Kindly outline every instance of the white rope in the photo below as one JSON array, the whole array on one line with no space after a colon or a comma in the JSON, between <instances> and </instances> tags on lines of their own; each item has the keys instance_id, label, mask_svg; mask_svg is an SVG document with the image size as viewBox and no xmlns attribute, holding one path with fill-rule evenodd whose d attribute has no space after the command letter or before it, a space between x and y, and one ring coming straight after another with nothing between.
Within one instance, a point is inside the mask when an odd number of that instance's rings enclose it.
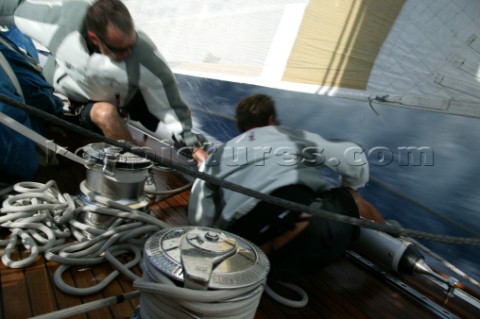
<instances>
[{"instance_id":1,"label":"white rope","mask_svg":"<svg viewBox=\"0 0 480 319\"><path fill-rule=\"evenodd\" d=\"M265 280L259 282L250 286L235 289L221 290L194 290L177 286L172 280L159 271L144 257L142 265L144 266L143 278L135 281L133 286L141 292L140 299L140 314L142 319L171 318L200 318L204 319L215 318L235 319L250 318L254 318L265 284Z\"/></svg>"},{"instance_id":2,"label":"white rope","mask_svg":"<svg viewBox=\"0 0 480 319\"><path fill-rule=\"evenodd\" d=\"M9 196L3 203L0 213L0 226L9 228L11 232L9 240L1 241L1 245L7 246L2 257L2 262L9 267L21 268L31 265L40 253L44 252L45 259L60 263L54 274L54 282L61 291L74 295L88 295L101 291L118 276L122 274L132 280L140 295L140 311L142 319L157 318L218 318L233 319L254 318L265 284L265 280L244 288L205 291L188 289L178 286L154 267L144 260L144 276L140 278L130 270L141 261L143 247L148 234L170 226L149 215L92 193L84 193L89 199L105 206L89 206L75 207L73 199L67 194L60 193L55 182L51 181L45 184L29 182L17 183L13 188L18 194ZM74 265L94 265L108 261L116 269L94 286L82 288L69 286L63 279L64 272ZM114 301L105 299L96 303L64 310L43 316L45 318L64 318L80 312L84 309L107 306ZM101 214L111 217L110 226L104 229L95 227L82 222L82 216L87 213ZM13 260L11 256L14 249L21 242L31 254L22 260ZM134 256L125 264L121 263L119 256ZM73 236L76 240L64 241Z\"/></svg>"},{"instance_id":3,"label":"white rope","mask_svg":"<svg viewBox=\"0 0 480 319\"><path fill-rule=\"evenodd\" d=\"M308 294L300 287L294 284L286 282L280 281L276 281L277 284L285 287L289 289L298 294L299 298L298 300L294 299L289 299L279 294L275 291L268 285L266 285L265 290L266 294L277 302L283 305L294 308L301 308L306 306L308 302Z\"/></svg>"},{"instance_id":4,"label":"white rope","mask_svg":"<svg viewBox=\"0 0 480 319\"><path fill-rule=\"evenodd\" d=\"M58 288L67 293L75 295L88 295L101 291L121 273L127 276L132 281L138 278L130 269L139 263L141 259L143 246L148 234L163 228L164 224L151 216L128 208L131 212L116 209L88 206L75 209L74 217L90 211L111 216L115 218L109 227L105 229L93 227L80 222L80 218L74 218L69 222L72 228L81 229L76 235L81 237L81 230L96 235L88 241L86 237L82 240L50 249L45 254L46 259L55 261L62 264L57 269L54 276L54 280ZM62 276L67 269L74 265L95 265L108 261L117 268L94 287L82 288L71 287L63 281ZM133 259L123 265L116 257L126 254L130 256L133 254Z\"/></svg>"},{"instance_id":5,"label":"white rope","mask_svg":"<svg viewBox=\"0 0 480 319\"><path fill-rule=\"evenodd\" d=\"M47 260L55 261L62 264L55 272L54 280L60 290L71 294L82 295L92 294L101 290L110 282L121 273L126 275L133 281L137 277L128 269L139 263L141 259L141 251L148 234L169 226L155 218L144 213L116 203L114 208L90 206L75 207L73 198L67 194L61 194L55 182L50 181L45 184L33 182L22 182L14 185L13 190L19 194L11 195L5 199L0 210L0 227L8 228L11 233L7 240L0 240L0 246L5 246L2 256L2 261L7 267L16 268L22 268L30 266L40 253L44 253ZM81 288L70 287L63 281L62 276L64 271L74 265L94 265L109 261L118 268L105 279L93 287ZM97 228L79 221L86 212L106 215L112 218L111 226L105 229ZM14 260L12 256L15 249L20 244L24 246L27 253L23 258ZM120 255L134 255L132 260L124 265L116 258ZM90 241L85 233L93 234L94 238Z\"/></svg>"},{"instance_id":6,"label":"white rope","mask_svg":"<svg viewBox=\"0 0 480 319\"><path fill-rule=\"evenodd\" d=\"M45 184L30 182L23 182L15 185L13 190L21 192L17 195L11 195L3 202L3 206L0 210L0 226L10 230L12 236L7 240L0 240L0 246L6 246L2 255L2 261L7 267L16 268L22 268L31 265L39 254L49 249L54 246L64 242L64 238L70 233L65 228L60 225L56 225L53 221L53 216L59 212L64 210L73 202L66 199L61 203L57 199L60 193L55 182L51 181ZM29 253L23 258L13 260L11 256L15 248L21 242Z\"/></svg>"}]
</instances>

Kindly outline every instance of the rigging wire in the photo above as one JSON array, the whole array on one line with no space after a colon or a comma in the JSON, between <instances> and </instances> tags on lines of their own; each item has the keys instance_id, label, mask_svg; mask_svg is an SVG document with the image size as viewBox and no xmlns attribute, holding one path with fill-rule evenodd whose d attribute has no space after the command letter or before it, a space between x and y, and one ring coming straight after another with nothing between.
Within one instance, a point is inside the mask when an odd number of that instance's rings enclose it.
<instances>
[{"instance_id":1,"label":"rigging wire","mask_svg":"<svg viewBox=\"0 0 480 319\"><path fill-rule=\"evenodd\" d=\"M90 135L107 143L118 146L134 154L148 158L155 162L164 165L166 164L183 172L196 177L204 179L220 186L258 198L262 200L288 208L296 210L302 210L324 218L348 223L354 225L366 227L400 235L420 238L448 243L452 243L468 245L480 245L480 241L476 238L465 238L450 236L441 236L424 232L403 229L396 226L380 225L366 221L349 218L338 218L335 214L325 211L308 207L246 189L240 186L222 181L205 174L189 169L153 155L125 142L111 140L103 136L85 130L82 128L78 127L73 129L84 135ZM122 244L114 248L105 248L105 245L96 244L93 250L97 256L99 252L105 251L105 258L120 268L125 268L122 272L133 280L135 275L129 275L130 272L128 268L137 263L139 254L135 245ZM71 252L67 249L59 253L58 247L54 248L46 246L42 248L47 259L62 262L68 260L68 255L78 255L82 256L82 264L90 260L80 253L73 248ZM15 235L23 238L26 247L31 249L33 255L40 251L31 244L34 240L29 237L21 230L15 230ZM123 265L115 258L117 254L122 254L133 250L135 256L131 262ZM51 242L60 243L56 240L51 240L55 237L43 227L37 226L32 227L44 232L48 239L38 234L31 237L44 239L44 242ZM55 275L55 281L59 286L63 286L62 273L69 267L61 265ZM51 207L50 204L40 204L35 200L33 205L42 210L52 209L59 210L59 207ZM111 233L107 233L106 237L112 242L119 238L132 237L132 233L129 229L130 236L125 235L111 236ZM56 124L72 129L73 125L67 122L62 123L63 120L53 117ZM83 294L87 291L80 291L75 288L72 289L63 287L64 291L73 294ZM95 289L103 289L109 282L105 282L88 290L88 294L95 292ZM14 211L17 209L7 201L7 209ZM120 219L130 218L132 211L129 211L128 216L120 214ZM120 207L124 206L109 200L109 205ZM92 231L91 226L79 226L79 228L85 227L82 230ZM154 227L148 229L151 231L158 230L158 224ZM8 221L12 225L18 227L19 223ZM155 303L146 299L145 304L155 304ZM21 104L20 108L25 107L24 104L11 100L17 104ZM30 222L25 222L25 226L20 227L32 226ZM114 212L107 209L104 213L109 214ZM62 245L62 250L67 247L72 248L68 245ZM71 222L72 225L78 225L78 222ZM142 284L139 283L137 288L142 288ZM181 189L186 189L190 185L186 185ZM79 231L73 231L78 237ZM58 221L63 216L56 216ZM11 266L15 262L9 261ZM155 288L156 294L160 291ZM30 212L30 207L25 210ZM0 95L0 101L4 97ZM138 233L146 233L143 230ZM114 208L115 214L118 213ZM172 291L170 286L169 293ZM170 194L168 190L166 195ZM15 264L17 267L21 264ZM118 273L110 276L116 276ZM94 260L98 257L93 257ZM161 225L167 227L169 226Z\"/></svg>"},{"instance_id":2,"label":"rigging wire","mask_svg":"<svg viewBox=\"0 0 480 319\"><path fill-rule=\"evenodd\" d=\"M19 108L33 115L44 119L52 123L69 129L80 134L96 139L121 148L131 153L148 159L157 164L170 167L194 177L202 179L215 185L259 199L263 201L296 211L301 211L330 220L341 222L356 226L364 227L385 232L390 234L410 237L452 244L480 246L480 237L470 237L448 236L398 227L393 226L386 224L382 224L362 219L335 214L318 208L314 208L296 203L252 190L247 188L215 177L205 173L190 169L189 167L175 163L170 160L145 151L138 147L124 141L117 141L70 123L55 116L21 102L16 101L4 95L0 94L0 101Z\"/></svg>"},{"instance_id":3,"label":"rigging wire","mask_svg":"<svg viewBox=\"0 0 480 319\"><path fill-rule=\"evenodd\" d=\"M446 260L416 240L411 238L407 239L412 242L426 253L430 255L433 258L438 261L444 266L454 273L460 276L462 279L466 280L478 288L480 288L480 283L476 280L462 271L451 263Z\"/></svg>"},{"instance_id":4,"label":"rigging wire","mask_svg":"<svg viewBox=\"0 0 480 319\"><path fill-rule=\"evenodd\" d=\"M375 98L369 97L368 98L368 103L372 111L379 117L380 117L380 115L377 110L373 107L373 101L386 102L386 97L387 99L388 95L386 95L383 97L376 96Z\"/></svg>"},{"instance_id":5,"label":"rigging wire","mask_svg":"<svg viewBox=\"0 0 480 319\"><path fill-rule=\"evenodd\" d=\"M419 207L450 224L455 226L460 229L475 236L480 236L480 233L457 221L450 218L444 214L435 210L408 196L406 194L395 189L386 183L385 183L374 177L370 177L370 181L380 186L398 197L407 201Z\"/></svg>"}]
</instances>

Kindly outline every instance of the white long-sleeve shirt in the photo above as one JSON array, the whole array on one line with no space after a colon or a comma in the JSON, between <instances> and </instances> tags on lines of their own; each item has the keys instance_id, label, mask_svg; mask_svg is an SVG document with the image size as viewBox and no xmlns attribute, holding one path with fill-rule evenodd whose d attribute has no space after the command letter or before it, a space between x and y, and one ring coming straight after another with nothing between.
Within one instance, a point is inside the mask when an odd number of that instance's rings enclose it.
<instances>
[{"instance_id":1,"label":"white long-sleeve shirt","mask_svg":"<svg viewBox=\"0 0 480 319\"><path fill-rule=\"evenodd\" d=\"M0 7L0 24L9 25L13 23L24 33L43 45L51 52L55 59L48 61L45 67L45 76L55 89L70 99L80 102L95 101L102 101L124 106L139 89L145 100L149 112L165 124L168 131L178 139L182 139L183 132L191 132L192 122L188 106L181 98L174 75L153 42L142 32L138 32L138 40L130 57L125 61L117 62L102 54L89 52L85 37L85 18L87 10L93 1L87 0L26 0L18 4L19 0L2 0ZM196 139L183 140L188 145L195 143ZM117 94L120 99L118 104L116 98ZM54 68L49 62L55 62Z\"/></svg>"},{"instance_id":2,"label":"white long-sleeve shirt","mask_svg":"<svg viewBox=\"0 0 480 319\"><path fill-rule=\"evenodd\" d=\"M330 183L322 176L321 169L327 167L338 173L341 179L341 185L356 189L365 185L369 177L369 169L366 157L362 149L356 144L349 142L334 142L328 141L316 134L301 130L295 130L280 126L267 126L252 129L231 140L217 149L200 167L200 171L225 180L262 193L268 194L281 187L294 184L303 184L315 192L330 189ZM211 226L217 216L221 214L223 220L228 222L244 215L256 206L259 200L230 190L218 187L201 179L196 179L193 186L188 209L189 221L193 224L207 226Z\"/></svg>"}]
</instances>

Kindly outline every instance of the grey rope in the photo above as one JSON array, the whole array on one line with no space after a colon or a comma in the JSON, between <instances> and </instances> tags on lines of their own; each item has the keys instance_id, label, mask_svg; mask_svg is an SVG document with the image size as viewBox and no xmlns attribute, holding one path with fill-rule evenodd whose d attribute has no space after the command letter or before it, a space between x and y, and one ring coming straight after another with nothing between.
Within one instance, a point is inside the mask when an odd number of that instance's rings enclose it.
<instances>
[{"instance_id":1,"label":"grey rope","mask_svg":"<svg viewBox=\"0 0 480 319\"><path fill-rule=\"evenodd\" d=\"M69 195L60 193L54 180L44 184L33 182L22 182L15 184L13 188L19 194L11 195L4 201L0 210L0 227L8 228L11 232L9 240L0 240L0 246L6 246L2 255L2 262L9 268L22 268L31 265L40 253L44 253L45 259L54 261L61 264L55 271L54 280L58 288L64 292L76 295L87 295L98 292L104 288L121 273L125 275L133 281L139 278L128 269L140 263L143 245L148 235L169 225L152 216L85 191L86 196L93 200L104 203L111 203L110 207L83 206L75 208L74 200ZM87 288L77 288L67 285L62 278L63 273L73 265L94 265L108 261L117 268L98 284ZM81 222L81 215L88 212L110 216L112 220L110 227L103 230ZM13 259L12 254L15 248L20 242L31 253L21 259ZM116 257L126 254L133 255L132 259L124 265ZM65 241L72 235L76 238L77 242ZM86 232L95 237L89 240Z\"/></svg>"},{"instance_id":2,"label":"grey rope","mask_svg":"<svg viewBox=\"0 0 480 319\"><path fill-rule=\"evenodd\" d=\"M157 270L146 258L143 262L144 273L143 278L134 282L134 287L140 290L140 307L141 319L169 318L223 318L230 319L253 318L262 294L265 280L250 286L235 289L221 290L196 290L179 287L165 275Z\"/></svg>"},{"instance_id":3,"label":"grey rope","mask_svg":"<svg viewBox=\"0 0 480 319\"><path fill-rule=\"evenodd\" d=\"M373 106L373 101L386 102L389 95L380 96L376 95L378 96L372 97L371 96L368 98L368 102L371 109L377 116L381 116L380 115Z\"/></svg>"},{"instance_id":4,"label":"grey rope","mask_svg":"<svg viewBox=\"0 0 480 319\"><path fill-rule=\"evenodd\" d=\"M306 292L300 287L294 284L286 282L280 281L276 281L277 284L284 287L289 289L294 292L299 296L299 300L289 299L281 295L276 292L267 284L265 287L265 293L277 302L283 305L294 308L301 308L306 306L308 302L308 296Z\"/></svg>"},{"instance_id":5,"label":"grey rope","mask_svg":"<svg viewBox=\"0 0 480 319\"><path fill-rule=\"evenodd\" d=\"M64 227L53 222L53 216L60 211L66 211L73 203L68 194L64 197L62 197L54 181L50 181L45 185L39 183L29 182L14 185L14 191L24 192L17 195L10 196L3 202L3 206L0 210L0 226L8 229L12 232L9 240L0 240L0 246L6 246L2 256L2 262L7 266L13 268L21 268L26 267L32 263L39 253L46 251L55 245L63 243L70 234L69 230ZM21 259L13 260L11 255L20 238L22 243L30 252L30 254ZM46 237L42 236L42 232Z\"/></svg>"},{"instance_id":6,"label":"grey rope","mask_svg":"<svg viewBox=\"0 0 480 319\"><path fill-rule=\"evenodd\" d=\"M229 318L234 319L253 318L263 291L265 281L237 289L200 291L179 287L152 265L148 259L143 261L148 274L144 273L143 278L139 277L129 269L138 264L142 258L141 248L150 233L171 226L153 217L88 191L82 191L89 199L106 206L85 206L74 208L68 220L62 216L62 211L72 210L57 190L55 182L51 181L44 185L32 182L23 182L15 185L14 189L23 193L16 195L12 195L5 201L1 212L5 214L2 226L7 226L13 229L21 228L38 229L46 232L50 229L44 225L38 226L32 222L55 219L69 226L78 241L74 242L58 243L52 230L46 240L50 245L42 249L45 253L45 259L60 263L54 274L54 282L61 291L69 294L81 296L97 293L105 288L121 273L130 279L138 290L131 295L140 297L142 318L190 318L199 314L204 318ZM63 275L72 265L95 265L106 261L113 265L115 270L106 276L101 282L86 288L71 287L63 281ZM97 213L116 218L107 229L98 229L81 222L81 214L86 212ZM77 313L83 309L93 309L110 305L114 300L108 298L101 301L44 315L38 318L63 318ZM31 238L27 237L27 231L17 230L27 248L38 247ZM134 256L124 265L117 257L126 254ZM91 233L95 236L90 239L83 235L84 230ZM32 250L31 255L35 258L41 249ZM11 240L8 244L14 248L18 241ZM28 218L18 218L22 213ZM15 261L6 266L16 266ZM135 244L135 238L143 237ZM27 261L20 266L28 266ZM124 223L125 219L133 222ZM28 264L34 261L28 259ZM37 215L42 215L40 219ZM60 203L56 204L57 199Z\"/></svg>"},{"instance_id":7,"label":"grey rope","mask_svg":"<svg viewBox=\"0 0 480 319\"><path fill-rule=\"evenodd\" d=\"M109 297L99 300L94 301L64 309L33 317L29 319L57 319L70 317L79 314L84 314L92 310L113 305L118 304L124 301L139 297L139 291L132 291L120 295Z\"/></svg>"},{"instance_id":8,"label":"grey rope","mask_svg":"<svg viewBox=\"0 0 480 319\"><path fill-rule=\"evenodd\" d=\"M448 236L421 231L401 228L401 227L378 223L362 219L336 214L317 208L314 209L310 207L258 192L230 182L222 180L205 173L193 170L186 166L177 164L168 159L146 152L140 148L123 141L117 141L87 130L40 110L26 104L14 100L4 95L0 95L0 101L20 108L31 114L42 118L52 123L69 129L80 134L90 137L121 148L131 153L148 159L162 166L166 166L171 167L179 171L204 180L215 185L235 191L251 197L295 211L300 211L326 219L345 223L356 226L364 227L392 234L397 235L451 244L480 246L480 237L470 237Z\"/></svg>"}]
</instances>

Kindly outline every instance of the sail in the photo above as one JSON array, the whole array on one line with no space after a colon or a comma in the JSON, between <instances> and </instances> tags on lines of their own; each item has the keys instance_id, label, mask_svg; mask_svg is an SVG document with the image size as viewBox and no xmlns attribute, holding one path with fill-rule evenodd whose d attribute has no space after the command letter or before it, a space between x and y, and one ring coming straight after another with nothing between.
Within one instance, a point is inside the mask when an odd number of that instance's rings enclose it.
<instances>
[{"instance_id":1,"label":"sail","mask_svg":"<svg viewBox=\"0 0 480 319\"><path fill-rule=\"evenodd\" d=\"M238 134L234 124L234 107L240 98L252 93L265 93L274 97L282 124L321 133L325 137L352 140L362 145L367 153L371 168L371 181L361 193L378 208L386 218L396 219L405 227L449 235L480 236L480 222L477 211L480 206L479 171L477 157L480 152L479 99L480 27L479 22L480 0L451 1L447 0L273 0L205 1L181 0L173 2L152 0L125 0L138 27L150 35L175 72L184 96L193 109L194 127L214 141L224 141ZM474 247L429 243L428 246L473 276L480 277L480 252Z\"/></svg>"},{"instance_id":2,"label":"sail","mask_svg":"<svg viewBox=\"0 0 480 319\"><path fill-rule=\"evenodd\" d=\"M139 1L127 0L126 4L132 12L137 25L152 37L176 72L299 91L359 99L384 97L383 101L398 105L418 107L467 116L479 117L478 101L480 97L477 74L479 69L480 53L479 2L475 0L456 1L440 0L347 0L343 1L311 0L224 1L220 0L202 1L184 0L173 3L150 0Z\"/></svg>"}]
</instances>

